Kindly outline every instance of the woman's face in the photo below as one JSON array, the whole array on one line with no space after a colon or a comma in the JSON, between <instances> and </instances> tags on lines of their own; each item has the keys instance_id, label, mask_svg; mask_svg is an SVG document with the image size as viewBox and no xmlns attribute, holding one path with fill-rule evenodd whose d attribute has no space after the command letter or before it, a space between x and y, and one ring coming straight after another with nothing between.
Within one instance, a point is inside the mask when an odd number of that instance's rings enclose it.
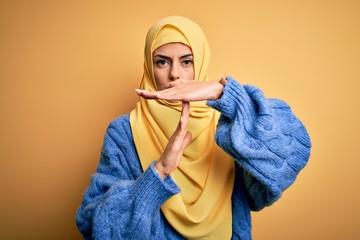
<instances>
[{"instance_id":1,"label":"woman's face","mask_svg":"<svg viewBox=\"0 0 360 240\"><path fill-rule=\"evenodd\" d=\"M157 86L157 90L162 90L168 87L169 82L179 79L194 80L194 61L192 52L191 48L181 43L170 43L157 48L153 53L153 64L154 74Z\"/></svg>"}]
</instances>

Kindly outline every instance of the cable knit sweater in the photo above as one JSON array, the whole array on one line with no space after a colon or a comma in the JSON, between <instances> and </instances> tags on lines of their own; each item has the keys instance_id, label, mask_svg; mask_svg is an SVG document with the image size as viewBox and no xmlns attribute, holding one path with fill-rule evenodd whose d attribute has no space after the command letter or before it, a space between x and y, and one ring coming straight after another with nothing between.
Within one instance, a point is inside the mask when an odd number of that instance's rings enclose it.
<instances>
[{"instance_id":1,"label":"cable knit sweater","mask_svg":"<svg viewBox=\"0 0 360 240\"><path fill-rule=\"evenodd\" d=\"M257 211L275 202L281 195L294 181L299 172L306 164L309 158L311 145L308 134L302 123L295 117L290 108L285 102L277 99L267 99L260 89L253 86L240 84L229 76L228 81L221 98L215 101L208 101L208 105L221 113L215 137L217 144L235 160L235 183L232 198L232 215L233 221L232 232L232 239L251 239L251 210ZM106 133L97 172L92 176L90 185L84 195L83 202L77 213L76 221L78 228L83 235L85 239L184 239L171 226L166 220L160 209L163 203L172 196L180 192L179 188L170 176L162 180L154 169L154 163L143 172L141 167L132 136L128 114L111 121Z\"/></svg>"}]
</instances>

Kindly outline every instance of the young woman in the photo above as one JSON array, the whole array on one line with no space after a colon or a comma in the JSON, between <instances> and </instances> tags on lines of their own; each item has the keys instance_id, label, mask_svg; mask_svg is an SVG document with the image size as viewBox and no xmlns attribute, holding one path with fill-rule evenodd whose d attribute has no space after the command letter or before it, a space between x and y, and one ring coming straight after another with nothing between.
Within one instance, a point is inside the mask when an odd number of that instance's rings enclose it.
<instances>
[{"instance_id":1,"label":"young woman","mask_svg":"<svg viewBox=\"0 0 360 240\"><path fill-rule=\"evenodd\" d=\"M307 163L310 153L311 143L306 130L301 122L296 118L287 104L279 99L267 99L259 89L253 86L242 85L230 76L211 81L206 74L210 56L207 40L199 26L190 20L182 17L172 16L160 20L147 33L145 48L144 73L140 89L135 91L140 97L136 107L131 113L120 117L111 122L106 133L99 165L84 196L83 202L77 214L77 226L86 239L251 239L251 210L257 211L275 202L294 181L298 173Z\"/></svg>"}]
</instances>

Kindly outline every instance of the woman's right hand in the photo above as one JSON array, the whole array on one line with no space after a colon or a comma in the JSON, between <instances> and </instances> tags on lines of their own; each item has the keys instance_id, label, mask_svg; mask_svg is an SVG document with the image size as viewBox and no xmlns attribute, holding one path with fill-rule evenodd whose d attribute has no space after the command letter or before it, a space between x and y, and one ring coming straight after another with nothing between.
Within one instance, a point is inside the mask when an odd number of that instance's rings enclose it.
<instances>
[{"instance_id":1,"label":"woman's right hand","mask_svg":"<svg viewBox=\"0 0 360 240\"><path fill-rule=\"evenodd\" d=\"M175 131L171 137L162 155L159 160L155 164L155 169L164 180L171 172L177 168L180 162L182 156L185 149L192 140L192 133L186 130L187 123L189 118L190 106L189 102L183 102L182 106L182 110L179 123Z\"/></svg>"}]
</instances>

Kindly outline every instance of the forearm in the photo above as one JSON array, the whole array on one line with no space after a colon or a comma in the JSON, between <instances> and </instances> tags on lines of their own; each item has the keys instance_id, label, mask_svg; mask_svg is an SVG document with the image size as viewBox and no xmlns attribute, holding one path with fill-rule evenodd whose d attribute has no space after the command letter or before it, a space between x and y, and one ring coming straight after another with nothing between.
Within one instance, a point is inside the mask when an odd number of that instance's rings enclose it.
<instances>
[{"instance_id":1,"label":"forearm","mask_svg":"<svg viewBox=\"0 0 360 240\"><path fill-rule=\"evenodd\" d=\"M305 166L309 157L310 149L311 145L309 137L303 125L293 114L287 104L279 100L265 98L262 92L257 88L250 86L242 86L230 77L222 97L216 101L209 101L208 104L222 113L218 124L216 138L217 143L239 163L245 171L244 180L249 191L249 195L258 203L256 208L260 208L271 203L280 197L281 194L295 179L300 170Z\"/></svg>"},{"instance_id":2,"label":"forearm","mask_svg":"<svg viewBox=\"0 0 360 240\"><path fill-rule=\"evenodd\" d=\"M96 239L110 239L110 233L120 236L126 239L131 239L135 237L149 239L152 228L159 228L164 225L161 216L160 207L168 198L177 193L179 189L171 179L167 177L164 182L156 173L152 165L144 173L134 180L115 180L113 179L103 180L109 176L99 175L95 175L90 186L85 195L83 204L78 212L77 218L77 222L82 233L86 236L92 235ZM108 190L104 191L108 186L112 186Z\"/></svg>"},{"instance_id":3,"label":"forearm","mask_svg":"<svg viewBox=\"0 0 360 240\"><path fill-rule=\"evenodd\" d=\"M78 211L76 220L78 225L79 230L83 233L85 239L92 239L93 236L99 236L99 239L106 239L109 233L126 235L130 229L135 229L141 234L145 234L150 227L157 232L162 233L167 230L161 229L163 222L161 216L160 207L165 200L179 191L179 189L169 176L164 182L154 170L152 165L143 172L133 141L130 129L129 120L129 116L124 116L113 121L109 126L106 133L102 150L101 158L96 172L91 179L90 184L84 195L82 204ZM136 228L141 225L144 230Z\"/></svg>"}]
</instances>

